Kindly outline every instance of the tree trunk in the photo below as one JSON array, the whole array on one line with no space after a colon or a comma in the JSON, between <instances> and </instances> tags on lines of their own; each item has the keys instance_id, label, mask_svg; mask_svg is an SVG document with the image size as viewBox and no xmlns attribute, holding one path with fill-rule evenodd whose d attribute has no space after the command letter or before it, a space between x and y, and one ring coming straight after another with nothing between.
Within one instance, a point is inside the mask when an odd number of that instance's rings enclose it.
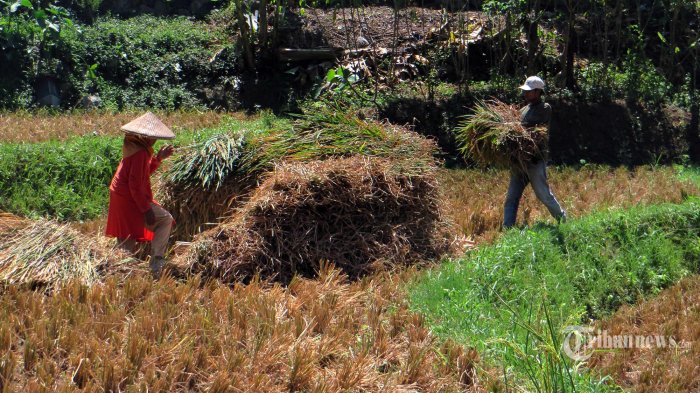
<instances>
[{"instance_id":1,"label":"tree trunk","mask_svg":"<svg viewBox=\"0 0 700 393\"><path fill-rule=\"evenodd\" d=\"M689 84L690 106L690 112L691 118L686 131L687 139L689 146L689 154L692 161L696 163L700 163L700 129L699 125L700 121L700 105L698 101L698 74L698 61L697 48L693 48L693 67Z\"/></svg>"},{"instance_id":2,"label":"tree trunk","mask_svg":"<svg viewBox=\"0 0 700 393\"><path fill-rule=\"evenodd\" d=\"M569 27L568 31L566 60L566 64L565 83L566 87L572 91L576 91L577 89L576 81L574 75L574 63L575 55L574 44L576 41L576 34L572 17Z\"/></svg>"},{"instance_id":3,"label":"tree trunk","mask_svg":"<svg viewBox=\"0 0 700 393\"><path fill-rule=\"evenodd\" d=\"M500 65L501 67L501 73L506 74L510 73L511 68L513 60L511 55L512 35L512 26L511 15L510 11L507 11L505 17L506 22L505 31L505 53Z\"/></svg>"},{"instance_id":4,"label":"tree trunk","mask_svg":"<svg viewBox=\"0 0 700 393\"><path fill-rule=\"evenodd\" d=\"M308 49L279 48L277 51L278 59L283 62L292 61L335 61L342 57L346 52L341 48L330 48ZM353 51L346 51L351 52Z\"/></svg>"},{"instance_id":5,"label":"tree trunk","mask_svg":"<svg viewBox=\"0 0 700 393\"><path fill-rule=\"evenodd\" d=\"M267 4L267 0L260 0L260 8L259 13L260 13L259 36L259 43L262 48L266 48L268 44L267 40L268 32L268 23Z\"/></svg>"},{"instance_id":6,"label":"tree trunk","mask_svg":"<svg viewBox=\"0 0 700 393\"><path fill-rule=\"evenodd\" d=\"M526 23L528 46L528 55L527 71L528 75L534 75L538 73L537 66L537 56L540 43L540 39L538 33L538 24L537 19L531 20L533 21L526 20L525 25Z\"/></svg>"},{"instance_id":7,"label":"tree trunk","mask_svg":"<svg viewBox=\"0 0 700 393\"><path fill-rule=\"evenodd\" d=\"M575 11L573 8L573 1L569 1L567 5L568 7L568 15L566 23L564 49L560 60L562 67L561 80L563 78L564 86L572 91L576 90L576 82L574 76L574 47L576 36L574 25Z\"/></svg>"},{"instance_id":8,"label":"tree trunk","mask_svg":"<svg viewBox=\"0 0 700 393\"><path fill-rule=\"evenodd\" d=\"M617 39L616 43L615 54L615 59L620 59L621 43L623 39L622 32L622 18L623 14L622 9L622 0L617 0L617 4L615 12L616 14L616 26L615 31L616 29L615 35Z\"/></svg>"},{"instance_id":9,"label":"tree trunk","mask_svg":"<svg viewBox=\"0 0 700 393\"><path fill-rule=\"evenodd\" d=\"M250 35L247 23L244 16L243 9L243 0L236 0L236 9L237 19L241 36L241 41L243 48L245 59L245 64L246 68L253 71L255 67L253 54L250 41Z\"/></svg>"},{"instance_id":10,"label":"tree trunk","mask_svg":"<svg viewBox=\"0 0 700 393\"><path fill-rule=\"evenodd\" d=\"M602 45L603 69L607 74L608 60L608 49L609 29L609 25L608 21L606 7L603 3L603 8L602 15L604 27L603 28L604 32L603 36Z\"/></svg>"}]
</instances>

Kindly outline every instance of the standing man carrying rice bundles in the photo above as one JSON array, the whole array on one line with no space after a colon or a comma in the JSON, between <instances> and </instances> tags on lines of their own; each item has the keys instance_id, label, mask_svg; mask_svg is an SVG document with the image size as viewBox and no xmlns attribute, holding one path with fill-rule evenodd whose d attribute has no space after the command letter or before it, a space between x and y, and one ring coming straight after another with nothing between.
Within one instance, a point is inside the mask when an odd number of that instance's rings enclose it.
<instances>
[{"instance_id":1,"label":"standing man carrying rice bundles","mask_svg":"<svg viewBox=\"0 0 700 393\"><path fill-rule=\"evenodd\" d=\"M503 228L509 228L515 224L518 207L524 189L530 182L538 199L543 202L553 216L559 221L565 219L566 215L551 191L547 181L546 168L548 136L551 117L551 106L543 101L544 82L539 77L531 76L519 88L523 90L528 105L520 111L515 107L496 100L477 104L474 113L466 116L464 121L455 131L455 138L460 145L460 150L466 157L483 166L493 166L510 169L510 182L505 202Z\"/></svg>"},{"instance_id":2,"label":"standing man carrying rice bundles","mask_svg":"<svg viewBox=\"0 0 700 393\"><path fill-rule=\"evenodd\" d=\"M524 165L524 167L512 165L510 169L510 181L504 208L504 217L503 228L511 228L515 223L519 203L525 187L530 183L537 197L547 208L552 216L561 221L566 219L566 214L553 194L547 181L546 166L546 161L548 157L548 137L552 111L551 106L542 99L545 85L544 81L536 76L530 76L520 88L523 92L528 105L521 110L521 124L527 128L538 127L544 127L545 135L541 136L540 153Z\"/></svg>"},{"instance_id":3,"label":"standing man carrying rice bundles","mask_svg":"<svg viewBox=\"0 0 700 393\"><path fill-rule=\"evenodd\" d=\"M120 128L126 133L123 146L123 157L110 184L110 198L106 230L106 235L117 238L120 246L130 252L135 252L137 242L151 242L151 252L150 269L154 278L159 278L164 264L164 257L172 226L174 222L172 216L153 199L150 180L151 174L159 167L161 162L172 155L174 150L171 145L163 146L154 157L153 146L157 139L173 139L175 134L153 114L149 112Z\"/></svg>"}]
</instances>

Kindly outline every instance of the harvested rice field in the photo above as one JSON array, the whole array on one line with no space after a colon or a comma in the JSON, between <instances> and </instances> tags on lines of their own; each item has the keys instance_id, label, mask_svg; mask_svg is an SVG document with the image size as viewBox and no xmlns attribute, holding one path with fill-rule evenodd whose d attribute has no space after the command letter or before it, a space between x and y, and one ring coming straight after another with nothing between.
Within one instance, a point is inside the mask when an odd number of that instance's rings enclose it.
<instances>
[{"instance_id":1,"label":"harvested rice field","mask_svg":"<svg viewBox=\"0 0 700 393\"><path fill-rule=\"evenodd\" d=\"M41 182L57 195L35 204L5 203L0 226L0 391L64 392L199 391L222 392L402 392L573 391L612 392L628 386L641 391L691 391L698 384L691 377L700 344L689 351L601 353L583 361L566 357L561 350L565 326L590 324L632 334L662 331L693 344L699 339L690 327L698 321L692 305L700 250L700 213L693 167L670 166L610 167L599 165L549 167L549 182L570 218L559 227L528 187L521 203L517 229L500 229L509 172L499 169L446 169L433 157L438 145L406 128L358 118L349 113L324 111L288 121L269 114L172 114L162 120L183 124L175 156L152 176L156 196L176 219L165 276L158 281L151 278L145 249L133 256L116 249L114 240L103 237L106 209L76 221L62 191L83 179L109 186L111 171L86 173L67 182L59 176L16 179L0 173L3 184ZM86 165L121 145L109 131L81 150L56 150L44 159ZM105 114L42 116L36 122L60 121L64 129L82 130L99 117L108 129L122 120ZM23 145L44 149L45 138L69 141L82 131L47 134L37 129ZM677 364L665 380L655 375L668 364ZM2 118L20 125L28 115ZM19 141L3 136L4 147ZM21 201L22 192L8 195Z\"/></svg>"},{"instance_id":2,"label":"harvested rice field","mask_svg":"<svg viewBox=\"0 0 700 393\"><path fill-rule=\"evenodd\" d=\"M613 315L597 324L596 329L607 332L611 336L622 334L633 336L636 342L640 336L645 338L644 344L630 349L612 348L593 354L589 363L595 372L602 375L611 375L622 387L640 392L677 391L697 391L700 387L700 377L697 372L700 355L700 308L700 279L696 276L684 280L660 293L654 298L621 308ZM650 333L654 333L666 341L663 346L646 345L650 337L652 343L656 343L657 337L651 337Z\"/></svg>"}]
</instances>

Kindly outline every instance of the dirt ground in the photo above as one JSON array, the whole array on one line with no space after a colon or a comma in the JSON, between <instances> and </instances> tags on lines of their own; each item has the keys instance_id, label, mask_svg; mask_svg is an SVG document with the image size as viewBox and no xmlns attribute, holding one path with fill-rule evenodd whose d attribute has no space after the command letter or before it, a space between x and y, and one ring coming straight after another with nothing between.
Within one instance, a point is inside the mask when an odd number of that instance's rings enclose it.
<instances>
[{"instance_id":1,"label":"dirt ground","mask_svg":"<svg viewBox=\"0 0 700 393\"><path fill-rule=\"evenodd\" d=\"M292 22L288 29L295 33L284 38L282 46L295 48L332 47L354 49L372 45L382 48L391 48L395 46L402 49L423 44L442 30L446 31L448 27L453 31L470 32L487 23L487 19L482 12L463 12L444 14L442 10L413 7L398 10L399 23L394 30L395 11L392 7L365 7L360 9L344 8L334 10L312 9L306 11L305 16ZM299 24L304 26L298 31Z\"/></svg>"}]
</instances>

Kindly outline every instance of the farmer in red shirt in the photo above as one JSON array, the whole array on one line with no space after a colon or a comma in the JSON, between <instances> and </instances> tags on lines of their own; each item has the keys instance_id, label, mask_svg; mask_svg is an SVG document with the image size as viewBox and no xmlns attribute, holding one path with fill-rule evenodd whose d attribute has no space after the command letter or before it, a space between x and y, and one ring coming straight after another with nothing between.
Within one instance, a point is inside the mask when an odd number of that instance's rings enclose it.
<instances>
[{"instance_id":1,"label":"farmer in red shirt","mask_svg":"<svg viewBox=\"0 0 700 393\"><path fill-rule=\"evenodd\" d=\"M151 253L150 268L154 278L159 278L165 261L164 257L173 222L172 215L154 201L149 177L159 166L161 161L171 156L174 150L171 145L163 146L154 157L153 146L157 139L174 139L174 133L149 111L144 115L121 127L126 133L123 146L123 157L110 184L110 197L106 231L106 235L117 238L120 246L129 252L136 252L136 242L151 242Z\"/></svg>"}]
</instances>

